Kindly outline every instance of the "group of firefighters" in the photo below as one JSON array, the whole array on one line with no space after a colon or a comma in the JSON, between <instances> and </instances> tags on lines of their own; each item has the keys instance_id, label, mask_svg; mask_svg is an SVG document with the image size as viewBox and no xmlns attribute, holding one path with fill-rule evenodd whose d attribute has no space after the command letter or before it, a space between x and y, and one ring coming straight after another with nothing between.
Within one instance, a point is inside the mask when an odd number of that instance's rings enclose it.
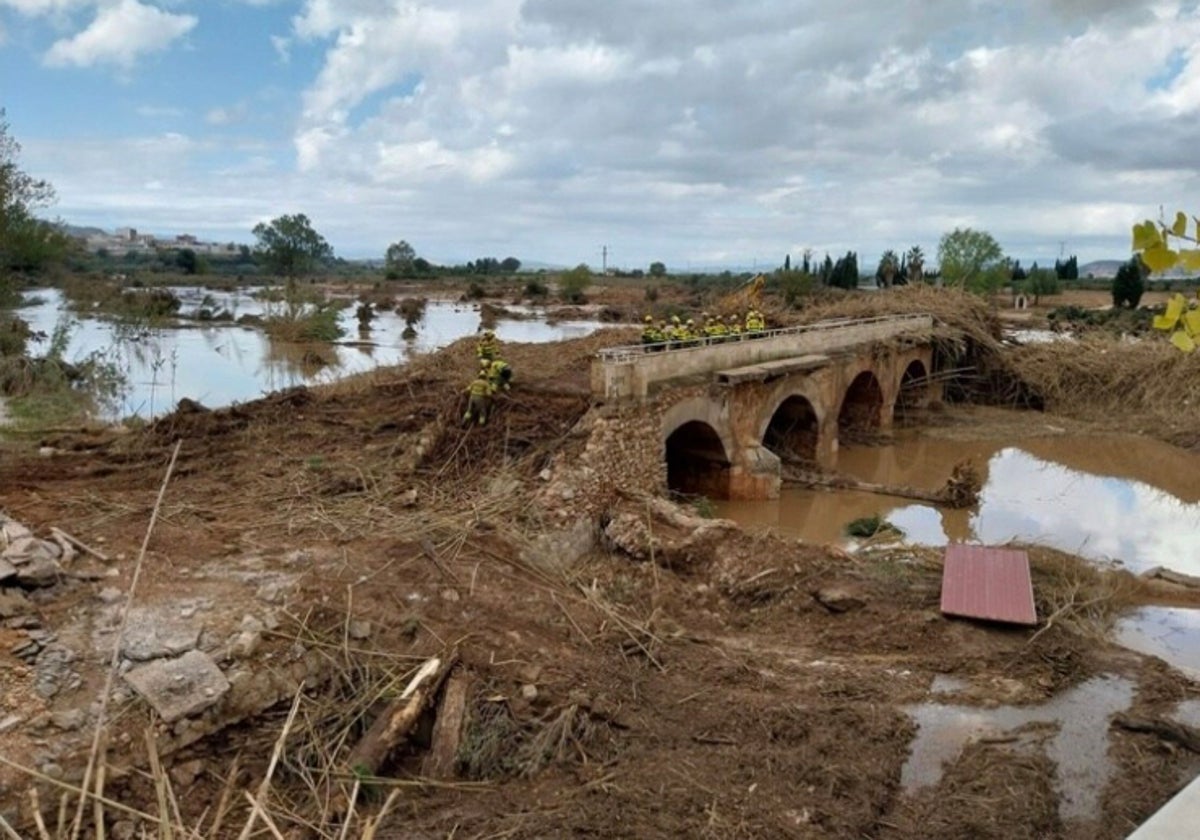
<instances>
[{"instance_id":1,"label":"group of firefighters","mask_svg":"<svg viewBox=\"0 0 1200 840\"><path fill-rule=\"evenodd\" d=\"M512 367L500 357L500 344L493 330L489 329L484 331L477 344L476 350L479 366L476 376L466 390L469 397L467 409L463 417L464 423L477 422L480 426L486 423L492 398L499 390L510 391L513 374Z\"/></svg>"},{"instance_id":2,"label":"group of firefighters","mask_svg":"<svg viewBox=\"0 0 1200 840\"><path fill-rule=\"evenodd\" d=\"M750 309L744 319L737 315L730 315L724 319L720 316L701 313L702 324L697 324L694 319L681 320L679 316L673 316L669 323L662 319L656 323L651 315L645 315L641 343L654 350L695 345L705 341L710 343L759 337L766 330L765 317L756 309Z\"/></svg>"}]
</instances>

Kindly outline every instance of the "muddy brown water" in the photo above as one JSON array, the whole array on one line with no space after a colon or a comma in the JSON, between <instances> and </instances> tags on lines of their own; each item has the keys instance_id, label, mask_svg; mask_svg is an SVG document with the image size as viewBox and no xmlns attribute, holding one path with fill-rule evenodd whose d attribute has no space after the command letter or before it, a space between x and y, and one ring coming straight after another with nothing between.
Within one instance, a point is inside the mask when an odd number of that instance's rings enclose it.
<instances>
[{"instance_id":1,"label":"muddy brown water","mask_svg":"<svg viewBox=\"0 0 1200 840\"><path fill-rule=\"evenodd\" d=\"M846 446L839 453L837 470L865 481L937 490L959 460L972 459L985 479L978 505L964 510L943 509L930 504L868 493L784 488L778 501L716 502L717 513L747 526L763 526L813 542L847 544L844 527L854 519L878 515L902 530L908 542L935 546L957 541L997 544L1014 540L1047 545L1092 559L1119 563L1136 572L1158 565L1200 576L1200 457L1148 438L1056 435L1013 442L943 440L911 433L885 447Z\"/></svg>"},{"instance_id":2,"label":"muddy brown water","mask_svg":"<svg viewBox=\"0 0 1200 840\"><path fill-rule=\"evenodd\" d=\"M964 510L942 509L930 504L861 492L785 488L777 501L716 503L717 514L751 527L764 527L809 541L853 546L854 541L844 534L845 525L854 519L878 515L902 530L906 542L937 546L953 541L992 544L1019 541L1051 546L1098 562L1118 564L1136 573L1157 565L1200 577L1200 456L1151 439L1137 436L1083 436L1060 434L1009 441L944 439L908 429L891 446L846 446L839 452L837 470L865 481L935 490L946 480L957 461L972 459L985 481L978 505ZM1146 606L1120 620L1113 636L1123 646L1158 657L1200 678L1200 610Z\"/></svg>"}]
</instances>

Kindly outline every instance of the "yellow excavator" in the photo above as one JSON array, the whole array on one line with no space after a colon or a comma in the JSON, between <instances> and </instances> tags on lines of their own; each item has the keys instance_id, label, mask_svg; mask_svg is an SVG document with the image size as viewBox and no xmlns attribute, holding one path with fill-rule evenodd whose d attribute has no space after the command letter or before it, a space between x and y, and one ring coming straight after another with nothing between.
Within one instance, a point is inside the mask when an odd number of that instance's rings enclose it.
<instances>
[{"instance_id":1,"label":"yellow excavator","mask_svg":"<svg viewBox=\"0 0 1200 840\"><path fill-rule=\"evenodd\" d=\"M766 281L766 275L759 273L740 286L720 298L713 306L713 311L723 316L734 315L744 318L750 309L758 309L762 290Z\"/></svg>"}]
</instances>

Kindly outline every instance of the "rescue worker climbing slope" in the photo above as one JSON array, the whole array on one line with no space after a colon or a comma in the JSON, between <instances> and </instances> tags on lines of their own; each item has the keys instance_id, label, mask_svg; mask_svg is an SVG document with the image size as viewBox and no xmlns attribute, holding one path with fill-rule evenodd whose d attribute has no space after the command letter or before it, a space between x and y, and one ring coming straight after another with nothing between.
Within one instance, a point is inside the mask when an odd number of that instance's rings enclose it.
<instances>
[{"instance_id":1,"label":"rescue worker climbing slope","mask_svg":"<svg viewBox=\"0 0 1200 840\"><path fill-rule=\"evenodd\" d=\"M499 356L499 342L493 330L489 329L485 330L477 345L476 351L478 357L482 360L491 361Z\"/></svg>"},{"instance_id":2,"label":"rescue worker climbing slope","mask_svg":"<svg viewBox=\"0 0 1200 840\"><path fill-rule=\"evenodd\" d=\"M463 415L463 423L469 423L475 419L480 426L486 424L493 388L485 373L482 369L475 379L471 382L466 391L469 396L467 411Z\"/></svg>"},{"instance_id":3,"label":"rescue worker climbing slope","mask_svg":"<svg viewBox=\"0 0 1200 840\"><path fill-rule=\"evenodd\" d=\"M487 377L494 391L501 389L507 391L511 389L511 382L513 375L513 371L506 361L499 358L494 358L487 367Z\"/></svg>"}]
</instances>

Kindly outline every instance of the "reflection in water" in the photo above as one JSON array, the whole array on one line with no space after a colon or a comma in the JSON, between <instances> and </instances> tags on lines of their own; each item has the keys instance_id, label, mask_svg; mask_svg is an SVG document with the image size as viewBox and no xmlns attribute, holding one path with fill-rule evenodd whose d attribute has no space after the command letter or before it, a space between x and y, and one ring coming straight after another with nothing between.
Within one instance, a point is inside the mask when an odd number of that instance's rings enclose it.
<instances>
[{"instance_id":1,"label":"reflection in water","mask_svg":"<svg viewBox=\"0 0 1200 840\"><path fill-rule=\"evenodd\" d=\"M1136 572L1157 564L1200 576L1200 505L1195 498L1194 477L1200 469L1200 456L1141 437L1046 437L1011 446L996 442L958 442L915 436L884 447L847 447L839 452L839 470L866 481L938 489L957 462L969 456L980 468L985 481L978 505L973 509L949 510L880 495L855 492L785 489L779 500L763 502L718 502L718 513L748 525L768 526L813 542L842 542L844 525L853 519L878 514L903 530L910 542L932 545L961 541L995 544L1016 540L1048 545L1098 560L1119 560ZM1188 502L1161 487L1192 488Z\"/></svg>"},{"instance_id":2,"label":"reflection in water","mask_svg":"<svg viewBox=\"0 0 1200 840\"><path fill-rule=\"evenodd\" d=\"M1200 679L1200 611L1188 609L1160 607L1144 607L1121 619L1114 630L1114 636L1117 642L1123 646L1139 652L1159 657L1196 679Z\"/></svg>"},{"instance_id":3,"label":"reflection in water","mask_svg":"<svg viewBox=\"0 0 1200 840\"><path fill-rule=\"evenodd\" d=\"M909 759L901 770L901 785L907 792L936 783L941 779L943 762L956 760L969 738L1009 732L1030 723L1057 724L1058 732L1046 745L1046 754L1055 763L1060 815L1063 819L1093 817L1098 809L1099 797L1113 768L1107 757L1109 717L1127 708L1133 698L1133 683L1121 678L1102 676L1087 681L1041 705L1024 707L1005 706L991 709L929 703L907 708L918 728Z\"/></svg>"},{"instance_id":4,"label":"reflection in water","mask_svg":"<svg viewBox=\"0 0 1200 840\"><path fill-rule=\"evenodd\" d=\"M255 399L269 392L296 385L321 383L381 366L403 363L412 353L433 351L478 331L481 319L478 305L429 300L415 318L392 311L375 310L366 339L358 333L359 321L354 307L345 308L338 317L346 334L357 339L338 345L300 347L270 340L259 330L226 322L188 322L186 327L131 330L106 319L70 314L58 289L36 289L25 297L41 301L19 311L34 330L51 334L60 318L73 318L77 323L64 357L72 362L96 350L105 350L128 377L128 389L122 400L104 413L108 420L131 415L152 416L167 412L184 396L212 408ZM227 311L236 317L265 315L266 305L243 291L223 292L187 287L172 288L183 302L182 311L189 314L203 308L214 312ZM545 342L585 336L601 326L597 322L577 321L549 325L543 320L499 321L496 332L502 342Z\"/></svg>"}]
</instances>

